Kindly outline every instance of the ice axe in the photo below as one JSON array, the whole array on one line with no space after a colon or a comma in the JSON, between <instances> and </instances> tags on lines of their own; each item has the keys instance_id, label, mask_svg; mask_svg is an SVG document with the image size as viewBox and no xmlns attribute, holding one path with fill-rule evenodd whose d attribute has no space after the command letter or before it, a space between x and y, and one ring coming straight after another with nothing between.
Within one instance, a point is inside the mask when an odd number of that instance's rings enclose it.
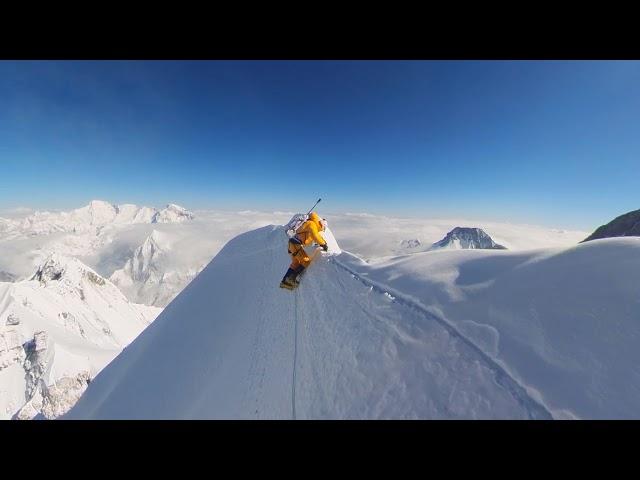
<instances>
[{"instance_id":1,"label":"ice axe","mask_svg":"<svg viewBox=\"0 0 640 480\"><path fill-rule=\"evenodd\" d=\"M320 197L317 201L311 208L307 213L308 216L314 208L315 208L317 204L321 202L321 198Z\"/></svg>"}]
</instances>

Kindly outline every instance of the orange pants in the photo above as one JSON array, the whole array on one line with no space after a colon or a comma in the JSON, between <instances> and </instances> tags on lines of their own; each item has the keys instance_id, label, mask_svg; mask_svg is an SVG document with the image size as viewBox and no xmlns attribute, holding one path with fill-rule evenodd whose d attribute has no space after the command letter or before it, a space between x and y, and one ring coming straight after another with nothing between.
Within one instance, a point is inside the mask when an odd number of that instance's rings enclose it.
<instances>
[{"instance_id":1,"label":"orange pants","mask_svg":"<svg viewBox=\"0 0 640 480\"><path fill-rule=\"evenodd\" d=\"M288 245L288 253L291 255L292 259L290 266L291 269L296 270L302 265L305 269L310 264L312 260L301 245L295 243L290 241Z\"/></svg>"}]
</instances>

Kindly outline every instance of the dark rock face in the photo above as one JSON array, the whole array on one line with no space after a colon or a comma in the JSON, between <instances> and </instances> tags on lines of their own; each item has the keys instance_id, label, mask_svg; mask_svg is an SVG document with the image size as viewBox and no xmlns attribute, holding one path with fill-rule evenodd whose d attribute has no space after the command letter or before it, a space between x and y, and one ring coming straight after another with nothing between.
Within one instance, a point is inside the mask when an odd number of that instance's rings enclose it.
<instances>
[{"instance_id":1,"label":"dark rock face","mask_svg":"<svg viewBox=\"0 0 640 480\"><path fill-rule=\"evenodd\" d=\"M604 238L627 236L640 236L640 210L635 210L622 215L616 218L607 224L599 227L594 233L581 242Z\"/></svg>"},{"instance_id":2,"label":"dark rock face","mask_svg":"<svg viewBox=\"0 0 640 480\"><path fill-rule=\"evenodd\" d=\"M30 280L37 280L44 283L48 281L56 281L61 279L64 272L64 265L59 264L55 259L49 258L45 263L40 266L34 275Z\"/></svg>"},{"instance_id":3,"label":"dark rock face","mask_svg":"<svg viewBox=\"0 0 640 480\"><path fill-rule=\"evenodd\" d=\"M485 231L479 228L457 227L451 231L440 241L433 244L431 249L451 248L456 249L506 249L506 247L495 243Z\"/></svg>"}]
</instances>

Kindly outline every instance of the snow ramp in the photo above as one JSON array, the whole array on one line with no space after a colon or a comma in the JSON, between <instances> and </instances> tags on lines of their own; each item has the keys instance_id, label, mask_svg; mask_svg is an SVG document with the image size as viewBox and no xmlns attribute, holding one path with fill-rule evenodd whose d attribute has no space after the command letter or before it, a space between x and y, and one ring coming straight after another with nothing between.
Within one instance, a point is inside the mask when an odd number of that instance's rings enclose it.
<instances>
[{"instance_id":1,"label":"snow ramp","mask_svg":"<svg viewBox=\"0 0 640 480\"><path fill-rule=\"evenodd\" d=\"M289 263L283 226L268 226L242 234L230 241L194 280L139 337L96 377L78 403L65 418L78 419L321 419L550 418L550 413L501 367L452 326L407 301L398 299L348 268L349 253L340 251L329 230L332 248L313 263L296 291L281 289L278 285Z\"/></svg>"}]
</instances>

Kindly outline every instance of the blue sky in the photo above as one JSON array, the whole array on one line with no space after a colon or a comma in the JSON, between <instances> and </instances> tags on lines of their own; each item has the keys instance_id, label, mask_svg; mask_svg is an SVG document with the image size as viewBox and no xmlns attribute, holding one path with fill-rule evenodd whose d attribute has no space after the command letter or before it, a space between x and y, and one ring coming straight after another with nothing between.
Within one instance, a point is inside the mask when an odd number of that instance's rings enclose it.
<instances>
[{"instance_id":1,"label":"blue sky","mask_svg":"<svg viewBox=\"0 0 640 480\"><path fill-rule=\"evenodd\" d=\"M39 208L74 208L94 198L158 206L172 201L193 208L305 210L320 195L326 211L361 211L402 216L451 216L525 222L589 230L624 212L640 208L640 62L595 61L441 61L193 61L189 62L97 61L26 62L0 61L0 209L27 206Z\"/></svg>"}]
</instances>

